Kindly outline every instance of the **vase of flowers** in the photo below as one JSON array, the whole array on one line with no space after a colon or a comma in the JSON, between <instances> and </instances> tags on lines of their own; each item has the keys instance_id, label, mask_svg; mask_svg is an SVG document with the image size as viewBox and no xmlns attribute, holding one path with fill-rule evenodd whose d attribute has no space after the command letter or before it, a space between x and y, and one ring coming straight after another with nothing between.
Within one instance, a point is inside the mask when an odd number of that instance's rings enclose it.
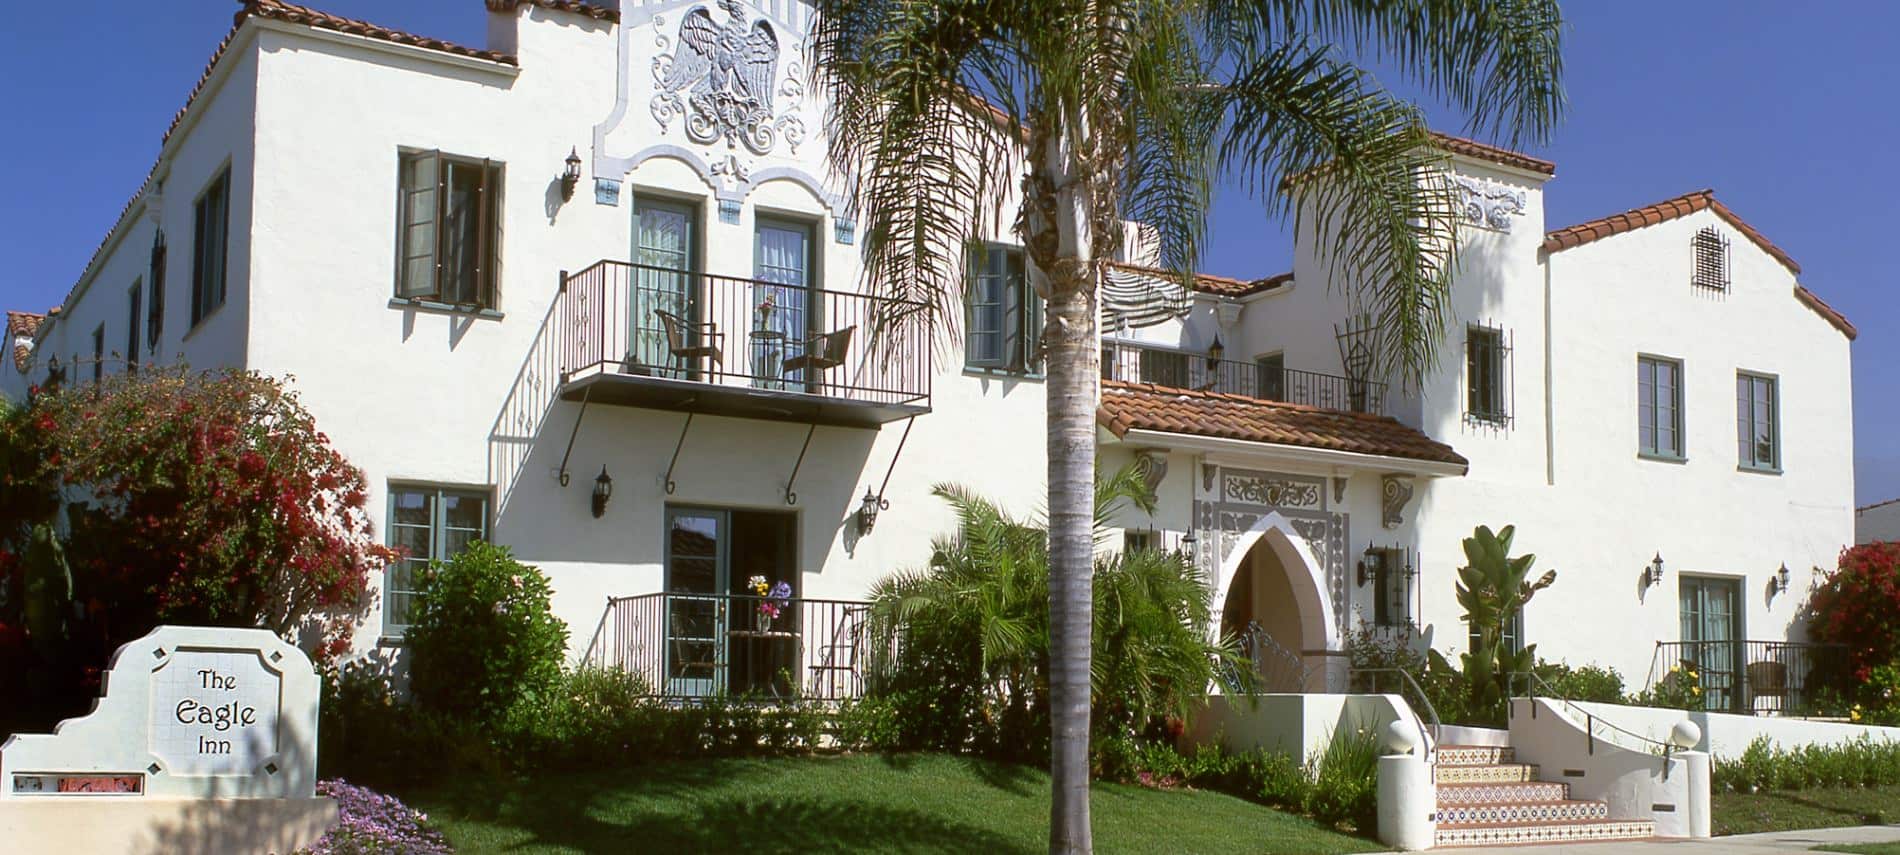
<instances>
[{"instance_id":1,"label":"vase of flowers","mask_svg":"<svg viewBox=\"0 0 1900 855\"><path fill-rule=\"evenodd\" d=\"M756 607L755 618L757 629L762 632L770 632L774 620L780 616L788 606L792 593L790 585L783 581L769 584L763 575L754 575L748 579L748 586L756 596L761 598Z\"/></svg>"}]
</instances>

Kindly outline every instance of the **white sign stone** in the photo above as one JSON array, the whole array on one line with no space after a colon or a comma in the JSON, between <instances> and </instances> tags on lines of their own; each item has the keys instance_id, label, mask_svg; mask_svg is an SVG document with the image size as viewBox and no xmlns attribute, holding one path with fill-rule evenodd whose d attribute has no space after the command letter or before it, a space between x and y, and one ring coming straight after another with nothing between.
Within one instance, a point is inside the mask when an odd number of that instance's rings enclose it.
<instances>
[{"instance_id":1,"label":"white sign stone","mask_svg":"<svg viewBox=\"0 0 1900 855\"><path fill-rule=\"evenodd\" d=\"M314 794L320 683L312 664L301 651L266 630L165 626L116 650L105 678L105 692L89 715L61 722L51 735L16 735L0 747L0 798L117 797L313 798Z\"/></svg>"}]
</instances>

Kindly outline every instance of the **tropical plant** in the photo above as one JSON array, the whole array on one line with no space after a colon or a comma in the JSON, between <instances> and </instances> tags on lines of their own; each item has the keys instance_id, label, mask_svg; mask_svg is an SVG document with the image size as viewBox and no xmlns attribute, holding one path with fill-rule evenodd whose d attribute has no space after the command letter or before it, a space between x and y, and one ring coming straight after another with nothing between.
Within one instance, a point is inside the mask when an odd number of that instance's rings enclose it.
<instances>
[{"instance_id":1,"label":"tropical plant","mask_svg":"<svg viewBox=\"0 0 1900 855\"><path fill-rule=\"evenodd\" d=\"M1471 650L1462 656L1462 671L1472 694L1472 707L1477 710L1492 709L1503 703L1516 676L1533 672L1536 661L1534 644L1524 644L1514 651L1503 646L1503 630L1537 592L1555 583L1556 571L1548 571L1534 582L1528 577L1536 556L1528 554L1513 558L1509 555L1515 528L1508 525L1494 534L1488 526L1477 526L1472 537L1461 541L1468 563L1458 569L1457 599L1475 639Z\"/></svg>"},{"instance_id":2,"label":"tropical plant","mask_svg":"<svg viewBox=\"0 0 1900 855\"><path fill-rule=\"evenodd\" d=\"M837 173L853 178L867 280L885 292L921 302L930 321L954 325L962 312L964 247L1011 227L1027 249L1032 284L1047 306L1040 340L1045 369L1051 577L1052 851L1090 850L1087 799L1092 617L1089 482L1093 472L1099 350L1097 291L1104 265L1124 250L1125 222L1143 222L1157 238L1158 260L1187 282L1197 263L1214 179L1228 176L1265 195L1270 213L1293 215L1314 234L1354 307L1377 317L1380 367L1416 384L1435 362L1446 316L1457 212L1439 152L1417 107L1385 92L1362 62L1373 59L1469 116L1471 129L1515 141L1545 137L1561 110L1559 16L1554 0L1341 2L1122 0L1115 2L1048 0L979 4L932 0L819 0L812 65L832 103L826 124Z\"/></svg>"},{"instance_id":3,"label":"tropical plant","mask_svg":"<svg viewBox=\"0 0 1900 855\"><path fill-rule=\"evenodd\" d=\"M936 747L1035 756L1047 749L1050 682L1048 537L1036 521L1018 521L992 502L964 488L946 483L933 490L953 508L959 524L956 534L936 539L928 567L895 573L873 586L871 613L873 637L893 637L896 661L877 665L873 704L891 703L898 747ZM1176 554L1141 550L1104 556L1095 562L1092 703L1097 737L1133 738L1187 717L1216 680L1245 692L1250 669L1230 640L1210 641L1212 591L1203 573ZM1146 503L1144 485L1131 468L1101 479L1096 491L1095 538L1106 536L1106 520L1123 502Z\"/></svg>"}]
</instances>

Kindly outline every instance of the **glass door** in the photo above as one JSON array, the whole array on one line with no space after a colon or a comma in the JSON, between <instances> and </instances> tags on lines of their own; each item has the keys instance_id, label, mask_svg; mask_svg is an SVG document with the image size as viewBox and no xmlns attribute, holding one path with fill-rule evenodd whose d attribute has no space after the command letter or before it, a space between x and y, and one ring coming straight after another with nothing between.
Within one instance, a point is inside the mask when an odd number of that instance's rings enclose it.
<instances>
[{"instance_id":1,"label":"glass door","mask_svg":"<svg viewBox=\"0 0 1900 855\"><path fill-rule=\"evenodd\" d=\"M1702 688L1706 709L1714 711L1736 710L1740 705L1736 682L1742 634L1740 610L1740 580L1706 577L1682 576L1680 582L1680 608L1682 640L1684 644L1684 666L1696 668Z\"/></svg>"},{"instance_id":2,"label":"glass door","mask_svg":"<svg viewBox=\"0 0 1900 855\"><path fill-rule=\"evenodd\" d=\"M625 370L635 373L658 373L676 365L661 312L668 313L690 324L697 320L694 283L695 211L690 205L635 198L635 235L629 297L627 327L629 335ZM680 331L681 346L694 346L691 328ZM691 365L678 365L684 371L691 372Z\"/></svg>"},{"instance_id":3,"label":"glass door","mask_svg":"<svg viewBox=\"0 0 1900 855\"><path fill-rule=\"evenodd\" d=\"M728 576L729 516L725 511L669 508L666 516L667 542L665 591L664 668L667 694L679 696L710 696L724 691L728 612L726 594L730 589Z\"/></svg>"},{"instance_id":4,"label":"glass door","mask_svg":"<svg viewBox=\"0 0 1900 855\"><path fill-rule=\"evenodd\" d=\"M810 336L823 331L815 329L815 308L811 288L811 227L802 223L762 218L758 222L755 243L755 283L752 296L752 324L748 334L750 369L756 385L766 388L804 388L808 379L802 369L787 373L782 369L785 358L801 353Z\"/></svg>"}]
</instances>

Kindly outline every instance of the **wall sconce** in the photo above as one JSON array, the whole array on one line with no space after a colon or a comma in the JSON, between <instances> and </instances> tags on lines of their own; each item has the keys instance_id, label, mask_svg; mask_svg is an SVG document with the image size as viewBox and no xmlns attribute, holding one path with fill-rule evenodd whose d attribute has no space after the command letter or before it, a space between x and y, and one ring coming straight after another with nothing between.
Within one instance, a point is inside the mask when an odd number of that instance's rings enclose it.
<instances>
[{"instance_id":1,"label":"wall sconce","mask_svg":"<svg viewBox=\"0 0 1900 855\"><path fill-rule=\"evenodd\" d=\"M1378 558L1377 551L1373 544L1369 541L1368 546L1357 564L1357 587L1364 587L1373 581Z\"/></svg>"},{"instance_id":2,"label":"wall sconce","mask_svg":"<svg viewBox=\"0 0 1900 855\"><path fill-rule=\"evenodd\" d=\"M888 509L889 503L878 495L873 493L868 488L861 501L857 516L858 533L860 537L868 536L872 531L881 510Z\"/></svg>"},{"instance_id":3,"label":"wall sconce","mask_svg":"<svg viewBox=\"0 0 1900 855\"><path fill-rule=\"evenodd\" d=\"M1179 552L1191 559L1197 558L1196 549L1197 543L1197 539L1192 530L1184 534L1179 543Z\"/></svg>"},{"instance_id":4,"label":"wall sconce","mask_svg":"<svg viewBox=\"0 0 1900 855\"><path fill-rule=\"evenodd\" d=\"M1218 370L1218 365L1224 355L1224 346L1220 338L1217 332L1207 351L1207 370L1211 373Z\"/></svg>"},{"instance_id":5,"label":"wall sconce","mask_svg":"<svg viewBox=\"0 0 1900 855\"><path fill-rule=\"evenodd\" d=\"M602 518L612 494L612 479L608 474L604 464L601 473L597 476L592 494L592 513L595 518Z\"/></svg>"},{"instance_id":6,"label":"wall sconce","mask_svg":"<svg viewBox=\"0 0 1900 855\"><path fill-rule=\"evenodd\" d=\"M1658 551L1652 560L1645 568L1643 572L1644 588L1662 584L1664 570L1664 563Z\"/></svg>"},{"instance_id":7,"label":"wall sconce","mask_svg":"<svg viewBox=\"0 0 1900 855\"><path fill-rule=\"evenodd\" d=\"M564 201L572 201L581 173L581 160L578 156L577 149L571 149L570 155L565 159L565 168L561 178L561 194Z\"/></svg>"},{"instance_id":8,"label":"wall sconce","mask_svg":"<svg viewBox=\"0 0 1900 855\"><path fill-rule=\"evenodd\" d=\"M1784 594L1788 591L1791 579L1791 573L1784 561L1770 581L1770 588L1774 594Z\"/></svg>"}]
</instances>

